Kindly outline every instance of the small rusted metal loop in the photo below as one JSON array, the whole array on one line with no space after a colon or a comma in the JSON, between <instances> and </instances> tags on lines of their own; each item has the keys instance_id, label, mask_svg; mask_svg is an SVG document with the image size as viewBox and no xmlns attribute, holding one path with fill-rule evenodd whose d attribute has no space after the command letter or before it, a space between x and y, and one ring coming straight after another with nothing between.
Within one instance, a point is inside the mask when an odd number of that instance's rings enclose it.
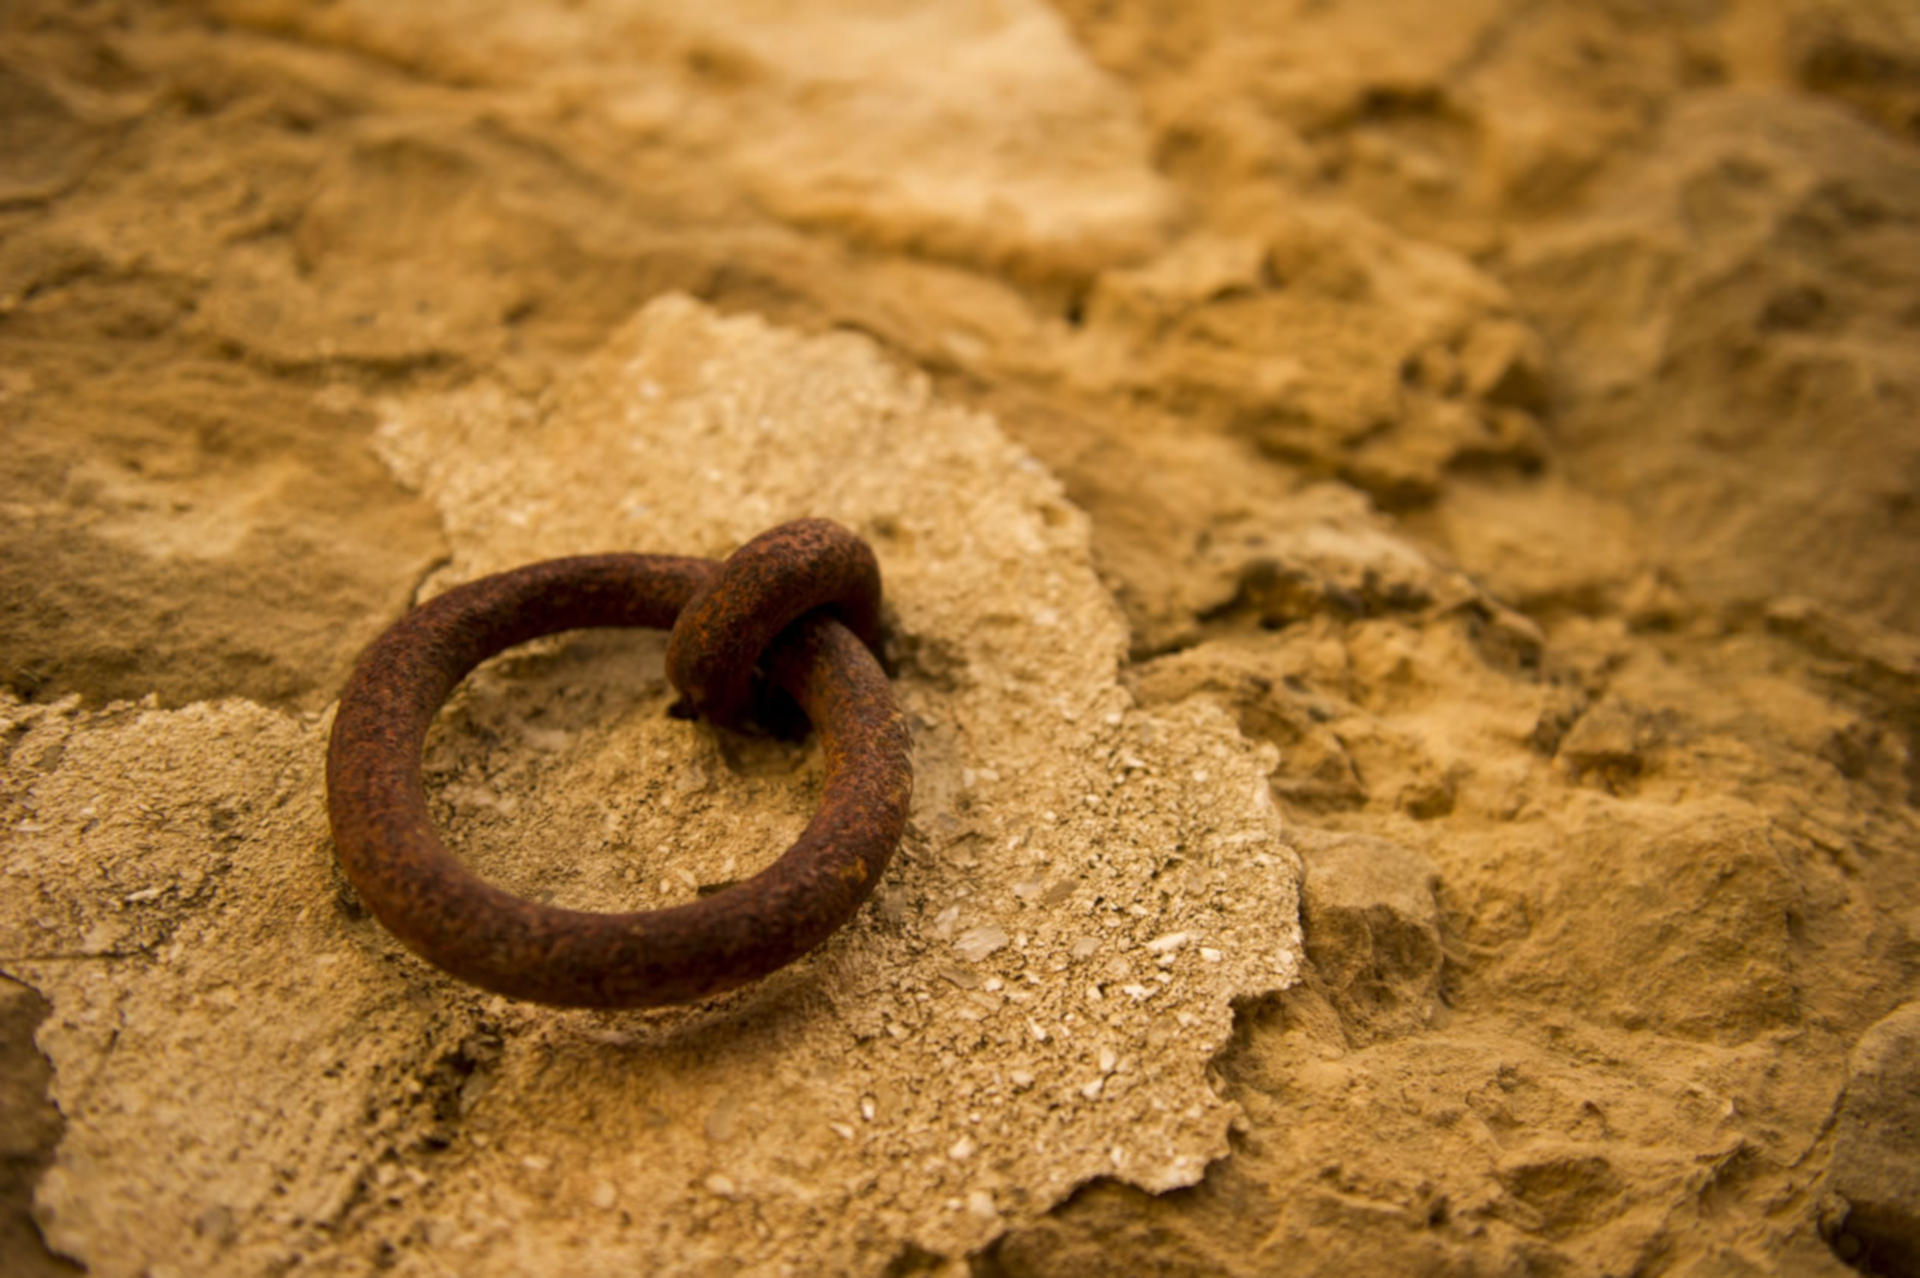
<instances>
[{"instance_id":1,"label":"small rusted metal loop","mask_svg":"<svg viewBox=\"0 0 1920 1278\"><path fill-rule=\"evenodd\" d=\"M820 735L826 766L824 795L815 816L789 851L753 878L683 906L635 913L589 913L525 900L481 880L449 853L431 825L422 780L422 749L434 715L462 678L485 658L537 636L575 628L613 626L669 627L718 570L713 561L659 556L605 555L547 561L460 586L409 612L366 650L349 680L336 713L327 760L329 812L339 862L370 912L411 949L457 977L502 994L559 1005L613 1008L671 1004L714 994L764 976L810 950L854 914L878 881L904 830L911 790L908 737L882 670L863 640L824 612L801 618L762 661L770 678L792 696Z\"/></svg>"},{"instance_id":2,"label":"small rusted metal loop","mask_svg":"<svg viewBox=\"0 0 1920 1278\"><path fill-rule=\"evenodd\" d=\"M777 637L801 616L826 608L870 648L878 652L881 586L878 562L867 544L837 523L817 518L787 522L748 541L725 560L717 574L698 590L673 627L666 654L668 675L694 711L723 727L740 728L751 708L755 668Z\"/></svg>"}]
</instances>

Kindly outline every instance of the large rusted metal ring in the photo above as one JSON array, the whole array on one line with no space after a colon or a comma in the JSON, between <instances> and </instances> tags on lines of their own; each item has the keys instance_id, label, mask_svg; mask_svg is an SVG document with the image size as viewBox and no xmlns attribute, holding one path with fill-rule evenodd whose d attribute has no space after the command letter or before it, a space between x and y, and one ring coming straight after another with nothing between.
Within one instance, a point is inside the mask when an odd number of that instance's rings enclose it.
<instances>
[{"instance_id":1,"label":"large rusted metal ring","mask_svg":"<svg viewBox=\"0 0 1920 1278\"><path fill-rule=\"evenodd\" d=\"M808 951L853 915L875 886L904 830L911 790L908 736L883 672L865 642L832 616L811 605L760 661L770 679L792 697L819 733L827 776L821 806L796 843L772 865L745 882L683 906L633 913L593 913L539 904L485 883L452 856L431 826L422 780L422 752L429 725L460 679L490 655L542 635L577 628L618 626L668 628L720 568L713 561L665 556L599 555L546 561L456 587L406 614L364 652L341 697L326 761L330 818L339 862L369 910L409 948L457 977L498 993L559 1005L613 1008L671 1004L714 994L764 976Z\"/></svg>"}]
</instances>

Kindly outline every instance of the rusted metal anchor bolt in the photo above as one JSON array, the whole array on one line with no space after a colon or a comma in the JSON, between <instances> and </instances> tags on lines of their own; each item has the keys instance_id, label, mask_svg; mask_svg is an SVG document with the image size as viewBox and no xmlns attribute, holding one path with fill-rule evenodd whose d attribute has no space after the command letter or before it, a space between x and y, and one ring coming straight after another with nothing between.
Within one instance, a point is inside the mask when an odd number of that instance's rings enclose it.
<instances>
[{"instance_id":1,"label":"rusted metal anchor bolt","mask_svg":"<svg viewBox=\"0 0 1920 1278\"><path fill-rule=\"evenodd\" d=\"M339 863L371 912L410 949L457 977L498 993L559 1005L613 1008L671 1004L714 994L764 976L810 950L853 915L883 873L904 829L911 791L908 735L875 655L880 589L878 566L865 543L827 520L803 520L764 533L721 564L705 559L617 554L550 560L468 583L411 610L367 648L343 691L326 760L329 812ZM796 702L820 736L827 767L821 808L792 847L759 875L694 903L653 911L595 914L531 902L483 882L449 853L430 823L422 780L422 750L432 718L463 677L487 657L539 636L569 629L612 626L670 627L669 674L690 704L722 722L738 723L757 667Z\"/></svg>"},{"instance_id":2,"label":"rusted metal anchor bolt","mask_svg":"<svg viewBox=\"0 0 1920 1278\"><path fill-rule=\"evenodd\" d=\"M787 522L753 539L729 556L719 573L697 591L671 629L666 656L668 676L697 713L724 727L739 727L750 703L751 680L760 656L788 626L807 613L825 607L870 649L878 650L881 583L878 563L869 546L847 530L823 518Z\"/></svg>"}]
</instances>

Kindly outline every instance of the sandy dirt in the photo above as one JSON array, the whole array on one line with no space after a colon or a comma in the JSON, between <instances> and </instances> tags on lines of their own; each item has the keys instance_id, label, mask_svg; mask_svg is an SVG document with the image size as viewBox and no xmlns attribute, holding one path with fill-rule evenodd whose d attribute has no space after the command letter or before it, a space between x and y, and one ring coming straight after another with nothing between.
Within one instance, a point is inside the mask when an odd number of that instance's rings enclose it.
<instances>
[{"instance_id":1,"label":"sandy dirt","mask_svg":"<svg viewBox=\"0 0 1920 1278\"><path fill-rule=\"evenodd\" d=\"M0 9L0 1259L7 1274L524 1273L1831 1275L1920 1267L1920 19L1903 3L980 2L219 0L163 6L24 0ZM889 652L916 743L914 824L877 898L821 951L752 990L665 1013L560 1013L467 991L407 954L369 919L331 864L319 770L333 701L357 650L411 602L512 563L593 549L721 554L772 522L831 515L870 539L888 577ZM820 785L817 752L670 719L658 636L601 633L544 642L490 664L457 694L427 747L434 815L476 869L522 893L587 909L668 905L750 874L800 828Z\"/></svg>"}]
</instances>

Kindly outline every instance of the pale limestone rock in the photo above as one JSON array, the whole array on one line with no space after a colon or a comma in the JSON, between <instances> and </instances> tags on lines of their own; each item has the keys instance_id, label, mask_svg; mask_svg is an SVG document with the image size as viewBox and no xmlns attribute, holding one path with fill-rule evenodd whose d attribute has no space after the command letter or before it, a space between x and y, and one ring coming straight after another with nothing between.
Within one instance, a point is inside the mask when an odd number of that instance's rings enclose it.
<instances>
[{"instance_id":1,"label":"pale limestone rock","mask_svg":"<svg viewBox=\"0 0 1920 1278\"><path fill-rule=\"evenodd\" d=\"M1177 242L1151 263L1103 272L1090 295L1082 328L1060 346L1070 386L1165 405L1183 417L1246 436L1267 453L1332 471L1390 505L1430 501L1448 466L1461 461L1535 465L1543 449L1533 412L1544 401L1545 376L1538 338L1513 316L1503 287L1458 254L1396 234L1351 208L1302 202L1263 220L1261 238L1199 235Z\"/></svg>"},{"instance_id":2,"label":"pale limestone rock","mask_svg":"<svg viewBox=\"0 0 1920 1278\"><path fill-rule=\"evenodd\" d=\"M833 228L867 243L1030 273L1076 276L1151 251L1176 213L1173 196L1151 165L1147 132L1136 102L1073 41L1056 11L1039 1L812 7L758 0L593 0L553 10L474 0L415 9L374 0L351 0L322 8L276 0L223 0L218 9L232 17L430 67L440 75L496 87L512 106L538 117L584 111L630 145L669 148L706 172L713 188L734 187L785 221Z\"/></svg>"},{"instance_id":3,"label":"pale limestone rock","mask_svg":"<svg viewBox=\"0 0 1920 1278\"><path fill-rule=\"evenodd\" d=\"M1871 1027L1856 1044L1849 1058L1849 1079L1836 1122L1829 1188L1848 1203L1843 1232L1855 1242L1857 1257L1870 1272L1901 1273L1920 1265L1920 1002L1908 1002Z\"/></svg>"},{"instance_id":4,"label":"pale limestone rock","mask_svg":"<svg viewBox=\"0 0 1920 1278\"><path fill-rule=\"evenodd\" d=\"M1309 964L1350 1033L1362 1039L1418 1030L1429 1022L1438 1002L1443 950L1435 895L1440 873L1428 858L1387 840L1368 836L1311 832L1297 837L1304 865L1303 922Z\"/></svg>"},{"instance_id":5,"label":"pale limestone rock","mask_svg":"<svg viewBox=\"0 0 1920 1278\"><path fill-rule=\"evenodd\" d=\"M1783 94L1727 91L1701 94L1667 116L1658 138L1590 212L1531 242L1508 277L1552 344L1561 400L1554 434L1565 463L1587 493L1622 505L1654 552L1698 600L1721 606L1764 606L1783 594L1798 594L1901 630L1920 625L1912 537L1884 513L1904 508L1920 465L1909 405L1920 390L1920 367L1909 335L1920 250L1920 165L1910 148L1847 111ZM1862 551L1893 536L1886 554Z\"/></svg>"}]
</instances>

